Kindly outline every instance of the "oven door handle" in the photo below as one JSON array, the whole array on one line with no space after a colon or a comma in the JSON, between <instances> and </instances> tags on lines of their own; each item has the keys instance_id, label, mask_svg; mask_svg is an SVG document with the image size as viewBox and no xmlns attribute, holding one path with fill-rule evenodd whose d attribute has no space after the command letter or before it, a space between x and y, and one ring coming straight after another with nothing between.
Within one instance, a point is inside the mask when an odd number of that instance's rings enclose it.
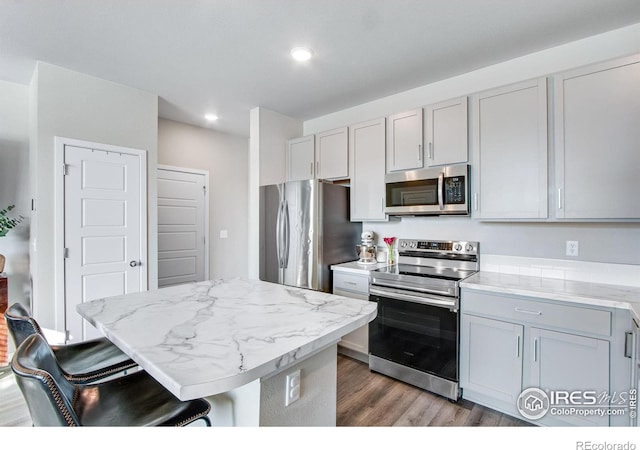
<instances>
[{"instance_id":1,"label":"oven door handle","mask_svg":"<svg viewBox=\"0 0 640 450\"><path fill-rule=\"evenodd\" d=\"M410 294L392 289L370 287L369 292L371 294L386 297L392 299L411 302L431 306L439 307L448 309L453 312L457 312L457 303L453 300L444 300L440 298L423 294L415 295L417 294Z\"/></svg>"},{"instance_id":2,"label":"oven door handle","mask_svg":"<svg viewBox=\"0 0 640 450\"><path fill-rule=\"evenodd\" d=\"M403 286L398 285L401 283L386 282L385 280L381 280L377 278L373 279L376 287L380 287L383 289L391 288L393 292L405 293L407 291L403 289ZM446 291L433 289L429 289L412 286L412 291L420 292L419 295L430 295L436 296L440 295L450 297L452 293L450 291ZM437 297L428 297L431 298L440 299Z\"/></svg>"}]
</instances>

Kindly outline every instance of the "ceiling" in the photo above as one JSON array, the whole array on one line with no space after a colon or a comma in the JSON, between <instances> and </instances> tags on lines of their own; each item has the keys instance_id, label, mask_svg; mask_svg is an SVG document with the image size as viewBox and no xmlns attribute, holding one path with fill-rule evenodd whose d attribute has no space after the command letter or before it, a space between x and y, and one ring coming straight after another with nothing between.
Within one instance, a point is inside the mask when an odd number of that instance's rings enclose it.
<instances>
[{"instance_id":1,"label":"ceiling","mask_svg":"<svg viewBox=\"0 0 640 450\"><path fill-rule=\"evenodd\" d=\"M0 80L29 84L37 60L158 94L160 117L248 137L250 109L258 106L306 120L553 46L640 22L640 1L634 0L108 0L0 0ZM313 48L316 57L304 64L290 60L289 49L303 45ZM203 117L206 112L216 113L220 120L209 126Z\"/></svg>"}]
</instances>

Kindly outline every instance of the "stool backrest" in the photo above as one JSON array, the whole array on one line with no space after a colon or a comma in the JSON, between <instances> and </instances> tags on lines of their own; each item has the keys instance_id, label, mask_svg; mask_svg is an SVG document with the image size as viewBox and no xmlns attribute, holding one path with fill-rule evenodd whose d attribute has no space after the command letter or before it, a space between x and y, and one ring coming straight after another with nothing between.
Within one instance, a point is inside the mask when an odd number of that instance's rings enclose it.
<instances>
[{"instance_id":1,"label":"stool backrest","mask_svg":"<svg viewBox=\"0 0 640 450\"><path fill-rule=\"evenodd\" d=\"M11 366L16 378L17 383L21 390L26 401L34 426L79 426L80 422L72 406L72 401L77 388L65 378L50 347L45 339L40 334L31 334L18 347L12 359Z\"/></svg>"},{"instance_id":2,"label":"stool backrest","mask_svg":"<svg viewBox=\"0 0 640 450\"><path fill-rule=\"evenodd\" d=\"M4 313L8 329L14 341L16 348L29 336L33 334L38 334L45 338L42 330L36 321L31 315L27 308L19 303L13 303Z\"/></svg>"}]
</instances>

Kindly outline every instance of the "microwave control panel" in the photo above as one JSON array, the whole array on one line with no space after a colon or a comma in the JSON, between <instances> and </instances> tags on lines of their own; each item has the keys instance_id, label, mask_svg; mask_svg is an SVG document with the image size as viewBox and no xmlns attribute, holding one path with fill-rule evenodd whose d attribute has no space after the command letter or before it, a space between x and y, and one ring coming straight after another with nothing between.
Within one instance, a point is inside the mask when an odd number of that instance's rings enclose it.
<instances>
[{"instance_id":1,"label":"microwave control panel","mask_svg":"<svg viewBox=\"0 0 640 450\"><path fill-rule=\"evenodd\" d=\"M446 204L464 204L466 200L465 195L465 176L458 176L456 177L446 177L444 180L444 193L445 197L444 202Z\"/></svg>"}]
</instances>

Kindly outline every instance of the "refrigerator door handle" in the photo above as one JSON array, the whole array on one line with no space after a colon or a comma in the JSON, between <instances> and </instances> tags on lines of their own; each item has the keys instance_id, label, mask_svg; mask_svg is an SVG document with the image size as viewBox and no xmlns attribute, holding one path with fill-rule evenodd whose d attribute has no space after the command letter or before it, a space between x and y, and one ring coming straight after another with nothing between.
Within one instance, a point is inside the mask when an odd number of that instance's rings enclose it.
<instances>
[{"instance_id":1,"label":"refrigerator door handle","mask_svg":"<svg viewBox=\"0 0 640 450\"><path fill-rule=\"evenodd\" d=\"M290 232L290 223L288 206L288 202L284 199L283 208L283 216L284 220L283 233L283 242L284 252L282 256L282 268L286 269L288 266L289 254Z\"/></svg>"},{"instance_id":2,"label":"refrigerator door handle","mask_svg":"<svg viewBox=\"0 0 640 450\"><path fill-rule=\"evenodd\" d=\"M283 234L283 212L284 202L285 201L281 200L278 206L278 210L276 220L276 253L278 264L278 268L283 268L282 252Z\"/></svg>"}]
</instances>

